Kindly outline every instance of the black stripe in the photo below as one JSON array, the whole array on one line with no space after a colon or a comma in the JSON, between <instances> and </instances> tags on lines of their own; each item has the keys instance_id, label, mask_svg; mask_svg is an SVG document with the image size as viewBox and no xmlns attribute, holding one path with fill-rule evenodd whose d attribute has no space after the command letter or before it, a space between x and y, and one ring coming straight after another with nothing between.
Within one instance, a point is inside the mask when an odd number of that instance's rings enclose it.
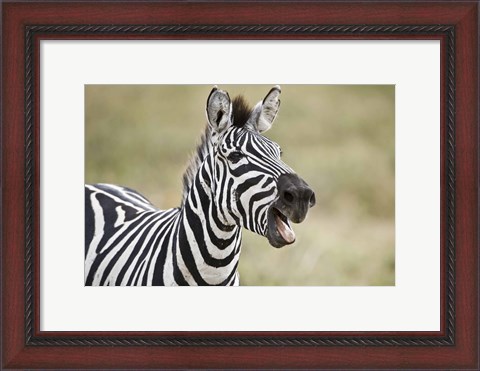
<instances>
[{"instance_id":1,"label":"black stripe","mask_svg":"<svg viewBox=\"0 0 480 371\"><path fill-rule=\"evenodd\" d=\"M179 247L179 244L177 244L177 238L174 237L172 243L173 241L172 248L173 270L174 279L178 286L189 286L188 282L185 279L179 267L176 254ZM183 218L181 217L177 226L176 230L176 234L180 239L179 232L182 221Z\"/></svg>"},{"instance_id":2,"label":"black stripe","mask_svg":"<svg viewBox=\"0 0 480 371\"><path fill-rule=\"evenodd\" d=\"M90 197L93 192L85 186L85 244L85 260L87 255L88 249L93 239L95 231L95 217L93 209L91 204Z\"/></svg>"},{"instance_id":3,"label":"black stripe","mask_svg":"<svg viewBox=\"0 0 480 371\"><path fill-rule=\"evenodd\" d=\"M164 240L162 244L159 248L161 249L155 263L152 281L152 285L157 286L163 286L164 284L163 276L169 245L169 240L172 233L172 228L169 228L166 235L164 236ZM147 266L150 266L154 253L153 253ZM147 273L144 278L144 281L146 285Z\"/></svg>"},{"instance_id":4,"label":"black stripe","mask_svg":"<svg viewBox=\"0 0 480 371\"><path fill-rule=\"evenodd\" d=\"M238 261L237 261L233 269L225 280L217 286L225 286L229 284L231 280L232 282L231 283L230 285L233 285L234 281L235 280L232 281L232 277L233 278L237 271L238 263Z\"/></svg>"},{"instance_id":5,"label":"black stripe","mask_svg":"<svg viewBox=\"0 0 480 371\"><path fill-rule=\"evenodd\" d=\"M237 224L238 225L240 225L240 220L233 212L231 201L232 200L233 188L234 182L233 178L230 178L227 187L227 191L229 196L227 199L227 209L230 213L231 217L233 217Z\"/></svg>"},{"instance_id":6,"label":"black stripe","mask_svg":"<svg viewBox=\"0 0 480 371\"><path fill-rule=\"evenodd\" d=\"M179 233L178 246L184 263L189 272L196 283L203 286L208 285L207 281L204 281L199 272L196 266L192 252L188 242L184 227L183 226L179 228ZM182 274L182 278L186 285L189 285L185 280ZM181 275L180 268L178 270Z\"/></svg>"},{"instance_id":7,"label":"black stripe","mask_svg":"<svg viewBox=\"0 0 480 371\"><path fill-rule=\"evenodd\" d=\"M103 247L107 244L111 236L118 232L122 226L114 227L114 225L117 219L117 213L115 210L116 206L118 206L118 203L108 196L102 193L96 193L94 196L99 203L102 209L103 213L104 226L102 238L99 242L96 250L97 254L101 251Z\"/></svg>"},{"instance_id":8,"label":"black stripe","mask_svg":"<svg viewBox=\"0 0 480 371\"><path fill-rule=\"evenodd\" d=\"M101 191L106 193L105 197L109 195L114 196L120 199L125 202L138 207L144 210L151 210L152 204L137 192L131 189L119 186L120 190L110 185L104 184L95 184L94 187ZM135 193L139 195L142 199L130 197L127 192ZM122 204L117 201L113 200L116 204L124 206L124 204Z\"/></svg>"},{"instance_id":9,"label":"black stripe","mask_svg":"<svg viewBox=\"0 0 480 371\"><path fill-rule=\"evenodd\" d=\"M145 260L142 260L140 265L139 269L134 272L132 272L132 274L127 283L128 287L129 286L133 285L131 284L138 285L141 280L141 275L140 273L142 269L145 264ZM133 279L136 275L136 279L134 283L133 280ZM138 272L138 275L135 274Z\"/></svg>"},{"instance_id":10,"label":"black stripe","mask_svg":"<svg viewBox=\"0 0 480 371\"><path fill-rule=\"evenodd\" d=\"M217 207L212 207L212 209L219 209L221 214L222 214L224 220L226 220L227 219L225 213L224 215L223 208L221 207L223 204L223 198L224 190L223 188L226 183L226 179L227 175L226 166L227 165L223 164L223 173L222 178L220 181L220 189L217 189L217 193L219 193L219 201Z\"/></svg>"}]
</instances>

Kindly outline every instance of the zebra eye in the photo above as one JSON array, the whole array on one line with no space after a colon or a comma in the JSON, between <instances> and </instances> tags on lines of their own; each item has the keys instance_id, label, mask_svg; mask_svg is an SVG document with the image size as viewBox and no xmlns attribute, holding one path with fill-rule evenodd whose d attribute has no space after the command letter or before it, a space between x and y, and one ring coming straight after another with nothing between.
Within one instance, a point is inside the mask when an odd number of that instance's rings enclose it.
<instances>
[{"instance_id":1,"label":"zebra eye","mask_svg":"<svg viewBox=\"0 0 480 371\"><path fill-rule=\"evenodd\" d=\"M227 159L233 163L236 163L241 160L244 156L245 155L241 152L237 151L233 152L232 152L228 155Z\"/></svg>"}]
</instances>

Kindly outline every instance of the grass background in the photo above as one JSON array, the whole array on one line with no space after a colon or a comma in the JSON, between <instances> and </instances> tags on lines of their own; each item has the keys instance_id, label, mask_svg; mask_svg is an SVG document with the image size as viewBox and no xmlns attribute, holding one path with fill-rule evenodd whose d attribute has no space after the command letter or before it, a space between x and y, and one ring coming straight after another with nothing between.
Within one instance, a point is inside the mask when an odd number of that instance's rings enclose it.
<instances>
[{"instance_id":1,"label":"grass background","mask_svg":"<svg viewBox=\"0 0 480 371\"><path fill-rule=\"evenodd\" d=\"M394 176L395 172L394 135L395 90L393 85L352 86L344 85L283 85L280 111L272 129L265 135L280 144L283 150L283 160L297 172L316 192L317 205L311 209L307 218L302 224L293 225L298 239L295 244L279 249L272 248L266 239L245 230L239 270L242 285L365 285L395 285L394 211ZM136 189L157 206L164 209L180 205L182 190L182 175L206 122L204 108L211 86L196 85L85 85L85 178L87 183L113 183ZM232 97L243 93L252 105L261 100L272 85L220 85Z\"/></svg>"}]
</instances>

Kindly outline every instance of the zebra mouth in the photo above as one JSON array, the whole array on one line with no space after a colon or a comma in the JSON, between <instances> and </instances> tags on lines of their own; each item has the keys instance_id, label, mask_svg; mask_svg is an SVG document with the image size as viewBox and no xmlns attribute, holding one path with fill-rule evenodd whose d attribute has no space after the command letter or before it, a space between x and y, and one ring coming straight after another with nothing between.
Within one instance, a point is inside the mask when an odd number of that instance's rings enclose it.
<instances>
[{"instance_id":1,"label":"zebra mouth","mask_svg":"<svg viewBox=\"0 0 480 371\"><path fill-rule=\"evenodd\" d=\"M268 231L267 236L270 243L273 247L279 248L292 243L295 242L296 237L294 232L290 225L290 221L279 209L272 205L269 210L268 221Z\"/></svg>"}]
</instances>

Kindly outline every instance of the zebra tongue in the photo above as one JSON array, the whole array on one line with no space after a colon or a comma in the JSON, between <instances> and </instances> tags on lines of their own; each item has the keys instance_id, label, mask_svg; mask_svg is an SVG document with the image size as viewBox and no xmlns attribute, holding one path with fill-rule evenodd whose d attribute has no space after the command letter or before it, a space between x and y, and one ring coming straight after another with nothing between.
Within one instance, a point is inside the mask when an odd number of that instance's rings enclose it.
<instances>
[{"instance_id":1,"label":"zebra tongue","mask_svg":"<svg viewBox=\"0 0 480 371\"><path fill-rule=\"evenodd\" d=\"M288 243L293 243L295 240L295 234L288 224L283 221L278 215L275 215L276 225L278 231L284 240Z\"/></svg>"}]
</instances>

